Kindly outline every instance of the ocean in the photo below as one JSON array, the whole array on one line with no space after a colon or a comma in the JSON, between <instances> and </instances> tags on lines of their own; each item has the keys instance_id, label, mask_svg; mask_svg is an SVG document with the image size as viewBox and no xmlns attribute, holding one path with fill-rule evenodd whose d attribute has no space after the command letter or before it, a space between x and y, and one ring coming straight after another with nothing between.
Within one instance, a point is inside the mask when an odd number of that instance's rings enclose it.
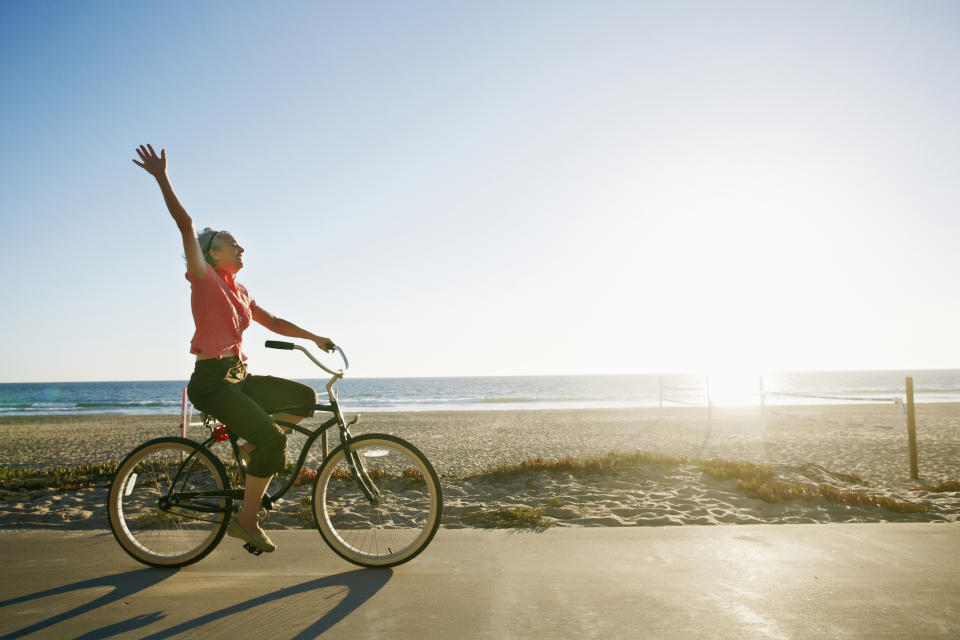
<instances>
[{"instance_id":1,"label":"ocean","mask_svg":"<svg viewBox=\"0 0 960 640\"><path fill-rule=\"evenodd\" d=\"M845 404L904 401L906 376L914 377L915 402L960 402L960 370L803 372L769 374L762 376L703 376L688 374L400 378L346 379L340 382L340 402L347 411L404 411L609 408L634 407L706 406L708 399L712 406L759 406L762 398L767 405ZM36 383L0 383L0 416L84 414L179 414L185 380L175 381ZM320 390L322 400L324 379L300 380Z\"/></svg>"}]
</instances>

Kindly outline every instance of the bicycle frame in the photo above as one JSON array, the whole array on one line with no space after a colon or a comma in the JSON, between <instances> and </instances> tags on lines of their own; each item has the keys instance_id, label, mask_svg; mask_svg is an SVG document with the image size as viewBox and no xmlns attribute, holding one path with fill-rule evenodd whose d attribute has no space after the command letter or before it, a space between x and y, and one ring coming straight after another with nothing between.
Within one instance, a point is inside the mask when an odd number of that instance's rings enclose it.
<instances>
[{"instance_id":1,"label":"bicycle frame","mask_svg":"<svg viewBox=\"0 0 960 640\"><path fill-rule=\"evenodd\" d=\"M273 409L269 412L271 416L305 409L333 413L332 417L317 428L311 430L294 423L276 420L276 424L307 436L307 440L302 448L295 468L286 483L275 492L265 494L262 501L263 508L271 511L274 501L283 497L295 484L305 464L307 456L317 439L321 438L322 462L326 461L329 454L327 430L336 425L351 474L368 500L374 504L379 503L380 493L368 476L359 457L350 450L351 435L348 427L358 422L360 415L355 416L348 424L344 418L338 400L338 394L334 386L343 376L343 371L333 371L322 364L304 348L290 343L267 341L265 346L272 348L299 350L318 366L332 376L325 386L330 403L297 405ZM199 498L230 498L240 502L243 497L243 488L220 491L190 492L175 492L174 490L187 464L194 456L195 452L187 456L174 477L169 495L160 500L171 506L186 506L199 512L216 513L226 511L211 505L198 504L189 501ZM233 457L244 480L246 473L236 436L228 432ZM211 430L211 435L197 446L209 450L210 445L219 441L215 433L214 417L206 416L203 424ZM346 357L339 347L335 347L343 359L345 365L349 366Z\"/></svg>"}]
</instances>

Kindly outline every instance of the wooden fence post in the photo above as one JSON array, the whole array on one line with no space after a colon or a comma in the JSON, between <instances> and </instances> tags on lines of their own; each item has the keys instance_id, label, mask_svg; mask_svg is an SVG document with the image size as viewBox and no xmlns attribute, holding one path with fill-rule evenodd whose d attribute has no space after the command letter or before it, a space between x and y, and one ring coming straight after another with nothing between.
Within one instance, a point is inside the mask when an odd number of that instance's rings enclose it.
<instances>
[{"instance_id":1,"label":"wooden fence post","mask_svg":"<svg viewBox=\"0 0 960 640\"><path fill-rule=\"evenodd\" d=\"M712 424L712 401L710 393L710 389L709 376L705 376L705 389L706 403L708 422L710 424Z\"/></svg>"},{"instance_id":2,"label":"wooden fence post","mask_svg":"<svg viewBox=\"0 0 960 640\"><path fill-rule=\"evenodd\" d=\"M184 439L186 436L188 424L187 403L187 389L185 386L182 390L181 413L181 417L180 434Z\"/></svg>"},{"instance_id":3,"label":"wooden fence post","mask_svg":"<svg viewBox=\"0 0 960 640\"><path fill-rule=\"evenodd\" d=\"M762 428L766 431L767 423L767 418L765 400L764 379L762 375L759 378L759 396L760 402L761 416Z\"/></svg>"},{"instance_id":4,"label":"wooden fence post","mask_svg":"<svg viewBox=\"0 0 960 640\"><path fill-rule=\"evenodd\" d=\"M906 399L907 421L910 467L910 475L911 479L917 480L919 476L918 469L918 463L916 433L915 415L914 406L914 389L912 377L906 377Z\"/></svg>"}]
</instances>

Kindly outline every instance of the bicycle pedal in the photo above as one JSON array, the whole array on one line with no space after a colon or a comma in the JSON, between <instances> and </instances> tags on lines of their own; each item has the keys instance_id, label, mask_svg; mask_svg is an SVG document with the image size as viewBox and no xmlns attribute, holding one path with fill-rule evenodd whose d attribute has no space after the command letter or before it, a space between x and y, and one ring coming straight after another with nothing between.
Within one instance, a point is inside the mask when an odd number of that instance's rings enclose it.
<instances>
[{"instance_id":1,"label":"bicycle pedal","mask_svg":"<svg viewBox=\"0 0 960 640\"><path fill-rule=\"evenodd\" d=\"M262 549L254 545L249 543L244 543L243 548L253 555L258 556L264 553Z\"/></svg>"}]
</instances>

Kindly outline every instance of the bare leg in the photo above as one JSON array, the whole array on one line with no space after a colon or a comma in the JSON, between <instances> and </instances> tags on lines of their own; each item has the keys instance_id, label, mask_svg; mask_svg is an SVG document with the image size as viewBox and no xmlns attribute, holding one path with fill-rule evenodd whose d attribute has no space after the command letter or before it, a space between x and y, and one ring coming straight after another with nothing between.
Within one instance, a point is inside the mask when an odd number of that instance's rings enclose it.
<instances>
[{"instance_id":1,"label":"bare leg","mask_svg":"<svg viewBox=\"0 0 960 640\"><path fill-rule=\"evenodd\" d=\"M246 530L252 532L258 527L257 516L262 503L262 499L273 476L263 478L247 474L242 507L237 519L241 526ZM287 414L277 414L274 418L296 424L303 420L304 417ZM239 448L248 454L255 448L251 443L243 443ZM285 432L289 429L276 425L280 430Z\"/></svg>"},{"instance_id":2,"label":"bare leg","mask_svg":"<svg viewBox=\"0 0 960 640\"><path fill-rule=\"evenodd\" d=\"M248 474L246 478L242 508L237 518L241 526L246 530L252 532L258 528L257 515L260 508L263 496L273 476L264 478L260 477L252 476Z\"/></svg>"},{"instance_id":3,"label":"bare leg","mask_svg":"<svg viewBox=\"0 0 960 640\"><path fill-rule=\"evenodd\" d=\"M227 535L244 540L250 545L257 547L262 551L273 552L277 547L259 527L257 517L262 497L270 481L272 476L264 478L247 475L244 493L243 505L235 520L230 523L226 531ZM247 550L253 550L249 546Z\"/></svg>"}]
</instances>

